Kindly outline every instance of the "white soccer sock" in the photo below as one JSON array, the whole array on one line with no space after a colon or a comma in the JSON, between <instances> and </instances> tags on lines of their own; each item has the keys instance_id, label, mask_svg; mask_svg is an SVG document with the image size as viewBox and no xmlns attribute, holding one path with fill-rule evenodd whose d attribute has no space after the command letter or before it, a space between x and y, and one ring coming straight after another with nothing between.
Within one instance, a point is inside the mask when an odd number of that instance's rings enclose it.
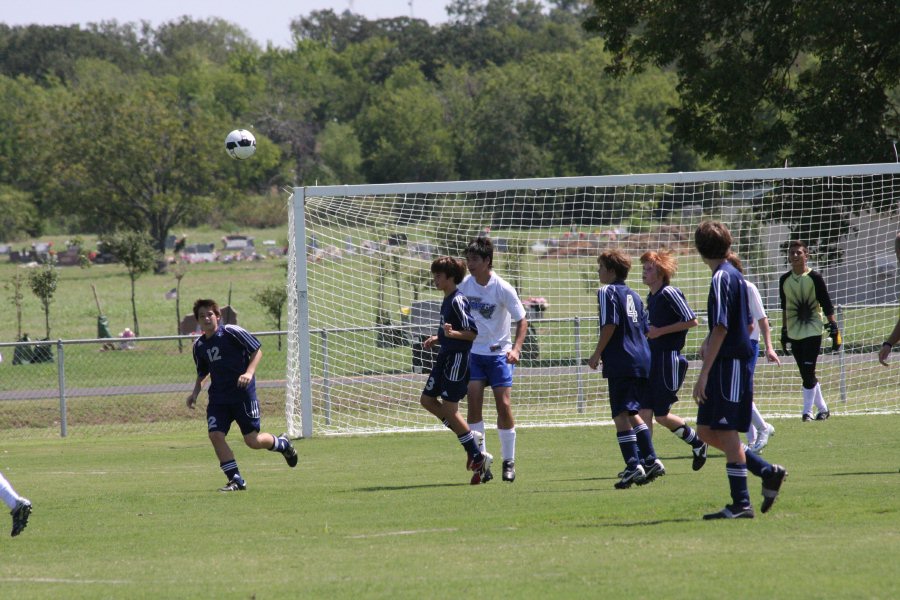
<instances>
[{"instance_id":1,"label":"white soccer sock","mask_svg":"<svg viewBox=\"0 0 900 600\"><path fill-rule=\"evenodd\" d=\"M746 436L748 446L752 446L756 438L757 430L756 425L751 424L748 429Z\"/></svg>"},{"instance_id":2,"label":"white soccer sock","mask_svg":"<svg viewBox=\"0 0 900 600\"><path fill-rule=\"evenodd\" d=\"M0 498L11 510L15 508L17 502L21 499L10 484L0 472Z\"/></svg>"},{"instance_id":3,"label":"white soccer sock","mask_svg":"<svg viewBox=\"0 0 900 600\"><path fill-rule=\"evenodd\" d=\"M481 433L481 441L479 450L483 453L486 451L486 445L485 426L483 421L480 421L476 423L468 423L470 430L475 431Z\"/></svg>"},{"instance_id":4,"label":"white soccer sock","mask_svg":"<svg viewBox=\"0 0 900 600\"><path fill-rule=\"evenodd\" d=\"M812 410L812 406L815 398L816 392L816 388L809 389L805 388L802 388L803 398L803 414L811 414Z\"/></svg>"},{"instance_id":5,"label":"white soccer sock","mask_svg":"<svg viewBox=\"0 0 900 600\"><path fill-rule=\"evenodd\" d=\"M751 405L751 412L752 425L758 430L764 430L768 427L766 423L757 407L756 403L754 401Z\"/></svg>"},{"instance_id":6,"label":"white soccer sock","mask_svg":"<svg viewBox=\"0 0 900 600\"><path fill-rule=\"evenodd\" d=\"M501 455L503 460L515 460L516 432L515 428L510 429L498 429L498 434L500 439L501 449Z\"/></svg>"},{"instance_id":7,"label":"white soccer sock","mask_svg":"<svg viewBox=\"0 0 900 600\"><path fill-rule=\"evenodd\" d=\"M820 412L824 412L829 411L823 397L820 385L818 381L814 389L815 393L814 400L816 406Z\"/></svg>"}]
</instances>

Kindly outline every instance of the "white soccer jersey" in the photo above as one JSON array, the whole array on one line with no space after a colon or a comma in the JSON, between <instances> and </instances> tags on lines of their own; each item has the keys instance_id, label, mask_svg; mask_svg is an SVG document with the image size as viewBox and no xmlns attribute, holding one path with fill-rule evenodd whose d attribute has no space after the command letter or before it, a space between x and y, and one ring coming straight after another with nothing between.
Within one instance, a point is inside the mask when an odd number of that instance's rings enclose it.
<instances>
[{"instance_id":1,"label":"white soccer jersey","mask_svg":"<svg viewBox=\"0 0 900 600\"><path fill-rule=\"evenodd\" d=\"M763 306L760 294L756 286L745 279L748 290L748 300L750 312L753 320L753 329L750 334L750 340L759 342L761 334L759 324L759 320L767 317L765 310Z\"/></svg>"},{"instance_id":2,"label":"white soccer jersey","mask_svg":"<svg viewBox=\"0 0 900 600\"><path fill-rule=\"evenodd\" d=\"M512 322L522 320L527 315L514 287L493 272L486 286L482 286L469 274L457 288L469 299L470 310L478 329L478 334L473 343L471 352L480 355L503 355L512 348L511 329Z\"/></svg>"}]
</instances>

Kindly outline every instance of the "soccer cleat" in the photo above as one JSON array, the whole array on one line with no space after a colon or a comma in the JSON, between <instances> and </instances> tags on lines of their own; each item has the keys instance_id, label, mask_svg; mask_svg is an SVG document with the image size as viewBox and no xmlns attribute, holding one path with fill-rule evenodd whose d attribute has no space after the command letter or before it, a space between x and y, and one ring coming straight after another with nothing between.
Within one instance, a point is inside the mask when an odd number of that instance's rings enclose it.
<instances>
[{"instance_id":1,"label":"soccer cleat","mask_svg":"<svg viewBox=\"0 0 900 600\"><path fill-rule=\"evenodd\" d=\"M703 443L703 445L698 448L692 448L693 456L692 469L695 471L699 471L705 464L707 459L708 447L708 443Z\"/></svg>"},{"instance_id":2,"label":"soccer cleat","mask_svg":"<svg viewBox=\"0 0 900 600\"><path fill-rule=\"evenodd\" d=\"M17 501L15 506L11 512L12 520L12 525L11 536L14 537L18 535L24 530L27 525L29 517L32 511L32 505L28 499L23 498Z\"/></svg>"},{"instance_id":3,"label":"soccer cleat","mask_svg":"<svg viewBox=\"0 0 900 600\"><path fill-rule=\"evenodd\" d=\"M486 479L485 476L493 462L493 458L491 454L485 452L480 454L480 459L476 460L472 462L472 468L473 474L470 481L470 485L477 485L481 483L487 483L490 479ZM494 477L491 474L491 479Z\"/></svg>"},{"instance_id":4,"label":"soccer cleat","mask_svg":"<svg viewBox=\"0 0 900 600\"><path fill-rule=\"evenodd\" d=\"M475 443L478 448L479 452L484 453L484 436L480 431L471 430ZM473 457L468 455L466 469L470 471L474 470L473 467Z\"/></svg>"},{"instance_id":5,"label":"soccer cleat","mask_svg":"<svg viewBox=\"0 0 900 600\"><path fill-rule=\"evenodd\" d=\"M484 474L481 479L481 483L487 483L493 479L494 477L491 470L490 469L486 469Z\"/></svg>"},{"instance_id":6,"label":"soccer cleat","mask_svg":"<svg viewBox=\"0 0 900 600\"><path fill-rule=\"evenodd\" d=\"M621 477L620 481L616 482L613 486L617 489L628 489L632 484L642 480L645 476L645 472L643 466L638 464L633 467L626 468Z\"/></svg>"},{"instance_id":7,"label":"soccer cleat","mask_svg":"<svg viewBox=\"0 0 900 600\"><path fill-rule=\"evenodd\" d=\"M219 489L218 491L223 492L227 492L242 491L246 490L246 483L240 475L235 475L229 483Z\"/></svg>"},{"instance_id":8,"label":"soccer cleat","mask_svg":"<svg viewBox=\"0 0 900 600\"><path fill-rule=\"evenodd\" d=\"M815 416L815 420L818 421L822 421L827 420L830 416L830 411L826 410L825 411L821 411Z\"/></svg>"},{"instance_id":9,"label":"soccer cleat","mask_svg":"<svg viewBox=\"0 0 900 600\"><path fill-rule=\"evenodd\" d=\"M635 483L639 485L644 485L652 482L657 478L662 476L666 473L664 465L659 459L655 459L653 463L644 466L645 473L643 477L639 477L635 478Z\"/></svg>"},{"instance_id":10,"label":"soccer cleat","mask_svg":"<svg viewBox=\"0 0 900 600\"><path fill-rule=\"evenodd\" d=\"M704 520L731 519L751 519L755 517L752 506L739 506L735 504L730 505L726 505L725 508L717 512L706 514L703 517Z\"/></svg>"},{"instance_id":11,"label":"soccer cleat","mask_svg":"<svg viewBox=\"0 0 900 600\"><path fill-rule=\"evenodd\" d=\"M813 415L809 413L804 413L802 416L802 420L803 422L812 421L813 419Z\"/></svg>"},{"instance_id":12,"label":"soccer cleat","mask_svg":"<svg viewBox=\"0 0 900 600\"><path fill-rule=\"evenodd\" d=\"M285 459L289 467L294 468L298 463L298 454L296 450L290 441L286 433L279 436L286 441L287 445L286 449L283 451L281 453Z\"/></svg>"},{"instance_id":13,"label":"soccer cleat","mask_svg":"<svg viewBox=\"0 0 900 600\"><path fill-rule=\"evenodd\" d=\"M766 428L758 431L756 441L750 446L750 450L756 454L760 454L767 444L770 436L774 435L776 429L771 425L766 423Z\"/></svg>"},{"instance_id":14,"label":"soccer cleat","mask_svg":"<svg viewBox=\"0 0 900 600\"><path fill-rule=\"evenodd\" d=\"M768 512L774 503L779 493L780 488L787 475L787 471L781 465L772 465L770 475L762 479L762 489L763 501L761 507L761 512L764 513Z\"/></svg>"},{"instance_id":15,"label":"soccer cleat","mask_svg":"<svg viewBox=\"0 0 900 600\"><path fill-rule=\"evenodd\" d=\"M502 463L502 480L508 482L514 482L516 477L515 466L515 460L504 460Z\"/></svg>"}]
</instances>

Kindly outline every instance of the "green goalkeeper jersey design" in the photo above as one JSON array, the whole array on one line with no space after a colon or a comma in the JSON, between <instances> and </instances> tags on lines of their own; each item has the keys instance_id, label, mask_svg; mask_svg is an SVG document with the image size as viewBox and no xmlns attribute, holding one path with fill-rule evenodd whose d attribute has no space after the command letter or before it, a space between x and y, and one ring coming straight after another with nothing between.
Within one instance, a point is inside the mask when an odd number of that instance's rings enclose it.
<instances>
[{"instance_id":1,"label":"green goalkeeper jersey design","mask_svg":"<svg viewBox=\"0 0 900 600\"><path fill-rule=\"evenodd\" d=\"M808 268L803 274L797 275L790 271L781 276L779 287L784 323L786 323L788 338L798 340L823 335L824 317L835 313L823 279L819 273Z\"/></svg>"}]
</instances>

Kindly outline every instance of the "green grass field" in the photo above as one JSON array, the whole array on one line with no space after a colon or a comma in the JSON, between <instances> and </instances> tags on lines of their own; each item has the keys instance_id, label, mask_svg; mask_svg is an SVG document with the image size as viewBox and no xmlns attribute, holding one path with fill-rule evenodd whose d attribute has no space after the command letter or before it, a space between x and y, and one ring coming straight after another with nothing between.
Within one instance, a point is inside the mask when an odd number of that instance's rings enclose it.
<instances>
[{"instance_id":1,"label":"green grass field","mask_svg":"<svg viewBox=\"0 0 900 600\"><path fill-rule=\"evenodd\" d=\"M900 550L899 416L836 417L826 422L774 421L777 431L763 457L785 465L790 474L772 511L751 521L704 522L699 517L729 501L722 455L714 452L703 471L692 473L687 447L665 431L657 431L656 444L669 473L649 486L621 491L612 488L621 460L612 427L519 430L517 482L469 486L462 451L450 433L309 439L297 443L302 462L290 471L278 455L234 446L249 490L225 495L214 490L224 482L198 414L193 430L108 438L24 439L0 445L0 470L36 506L29 525L21 537L0 539L0 595L7 598L259 598L263 597L394 598L590 598L895 598L898 590L894 571ZM759 481L751 476L752 499L759 504ZM499 450L495 431L488 434L489 450Z\"/></svg>"}]
</instances>

